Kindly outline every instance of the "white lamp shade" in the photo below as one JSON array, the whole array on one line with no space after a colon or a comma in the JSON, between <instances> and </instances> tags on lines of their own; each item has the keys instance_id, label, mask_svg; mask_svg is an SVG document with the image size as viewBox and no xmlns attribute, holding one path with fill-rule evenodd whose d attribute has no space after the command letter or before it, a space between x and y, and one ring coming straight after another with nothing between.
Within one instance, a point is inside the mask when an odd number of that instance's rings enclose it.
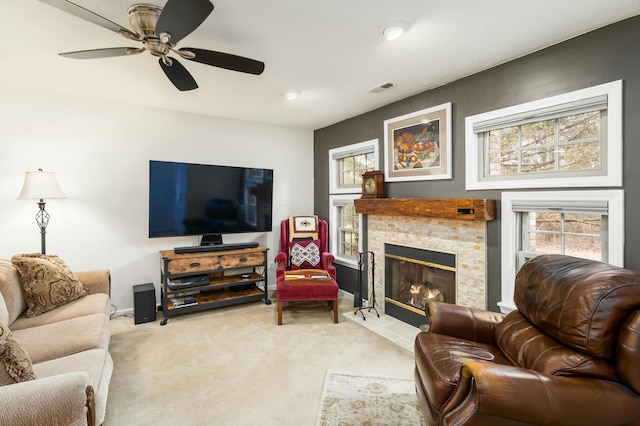
<instances>
[{"instance_id":1,"label":"white lamp shade","mask_svg":"<svg viewBox=\"0 0 640 426\"><path fill-rule=\"evenodd\" d=\"M66 198L66 195L62 191L58 183L54 172L46 172L41 170L30 172L25 172L25 177L23 187L17 199L57 199Z\"/></svg>"}]
</instances>

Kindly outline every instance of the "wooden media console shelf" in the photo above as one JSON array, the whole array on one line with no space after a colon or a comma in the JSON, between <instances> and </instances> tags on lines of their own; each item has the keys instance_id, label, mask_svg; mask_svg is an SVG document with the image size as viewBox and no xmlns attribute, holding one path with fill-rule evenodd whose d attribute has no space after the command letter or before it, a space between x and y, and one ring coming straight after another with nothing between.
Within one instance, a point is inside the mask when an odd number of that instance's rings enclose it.
<instances>
[{"instance_id":1,"label":"wooden media console shelf","mask_svg":"<svg viewBox=\"0 0 640 426\"><path fill-rule=\"evenodd\" d=\"M165 325L169 317L174 315L261 300L266 304L272 304L267 295L267 247L256 247L252 248L221 250L178 254L173 250L160 251L161 263L161 304L164 317L160 324Z\"/></svg>"}]
</instances>

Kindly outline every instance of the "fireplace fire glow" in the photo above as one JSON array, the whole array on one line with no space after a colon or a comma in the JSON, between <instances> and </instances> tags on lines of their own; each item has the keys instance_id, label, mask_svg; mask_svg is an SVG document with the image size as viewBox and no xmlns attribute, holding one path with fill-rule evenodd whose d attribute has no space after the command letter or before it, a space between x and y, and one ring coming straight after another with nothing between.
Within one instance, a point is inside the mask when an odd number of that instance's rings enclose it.
<instances>
[{"instance_id":1,"label":"fireplace fire glow","mask_svg":"<svg viewBox=\"0 0 640 426\"><path fill-rule=\"evenodd\" d=\"M406 322L414 324L426 321L424 311L429 300L452 303L456 302L456 288L455 255L408 247L385 244L385 312Z\"/></svg>"},{"instance_id":2,"label":"fireplace fire glow","mask_svg":"<svg viewBox=\"0 0 640 426\"><path fill-rule=\"evenodd\" d=\"M411 306L421 309L425 308L429 300L440 301L444 301L443 295L439 290L431 288L432 284L430 283L425 283L423 284L412 284L410 288L411 296L410 300L406 303Z\"/></svg>"}]
</instances>

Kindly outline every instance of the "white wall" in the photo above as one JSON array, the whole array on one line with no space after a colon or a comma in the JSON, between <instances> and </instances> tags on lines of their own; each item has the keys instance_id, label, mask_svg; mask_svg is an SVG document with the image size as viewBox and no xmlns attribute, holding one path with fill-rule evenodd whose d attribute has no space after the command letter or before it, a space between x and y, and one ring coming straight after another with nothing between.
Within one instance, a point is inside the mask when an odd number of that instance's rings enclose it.
<instances>
[{"instance_id":1,"label":"white wall","mask_svg":"<svg viewBox=\"0 0 640 426\"><path fill-rule=\"evenodd\" d=\"M132 309L132 285L141 283L154 282L159 300L160 262L158 251L179 246L198 245L198 237L148 239L148 165L150 159L265 168L274 168L273 233L224 235L224 242L258 241L268 247L271 262L278 249L279 222L291 214L313 213L313 131L196 115L11 88L0 86L0 256L8 258L14 254L40 252L40 234L34 218L37 211L36 201L16 200L22 185L25 171L41 169L55 172L67 199L48 201L46 207L51 216L47 232L47 254L57 254L75 270L109 268L112 275L112 302L119 310ZM274 273L270 271L270 288L275 284Z\"/></svg>"}]
</instances>

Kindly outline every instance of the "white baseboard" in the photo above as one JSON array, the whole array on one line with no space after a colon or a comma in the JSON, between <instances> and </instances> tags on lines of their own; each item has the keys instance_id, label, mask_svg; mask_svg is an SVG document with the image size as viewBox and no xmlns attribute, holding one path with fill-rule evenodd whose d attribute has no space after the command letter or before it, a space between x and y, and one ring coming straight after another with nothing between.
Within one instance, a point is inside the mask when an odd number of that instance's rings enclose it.
<instances>
[{"instance_id":1,"label":"white baseboard","mask_svg":"<svg viewBox=\"0 0 640 426\"><path fill-rule=\"evenodd\" d=\"M113 314L112 312L111 317L112 319L117 317L124 316L133 316L134 314L134 309L132 308L129 308L125 309L117 309Z\"/></svg>"},{"instance_id":2,"label":"white baseboard","mask_svg":"<svg viewBox=\"0 0 640 426\"><path fill-rule=\"evenodd\" d=\"M352 300L354 299L354 295L351 293L347 292L344 290L340 289L339 294L341 295L339 296L345 297L348 299Z\"/></svg>"}]
</instances>

